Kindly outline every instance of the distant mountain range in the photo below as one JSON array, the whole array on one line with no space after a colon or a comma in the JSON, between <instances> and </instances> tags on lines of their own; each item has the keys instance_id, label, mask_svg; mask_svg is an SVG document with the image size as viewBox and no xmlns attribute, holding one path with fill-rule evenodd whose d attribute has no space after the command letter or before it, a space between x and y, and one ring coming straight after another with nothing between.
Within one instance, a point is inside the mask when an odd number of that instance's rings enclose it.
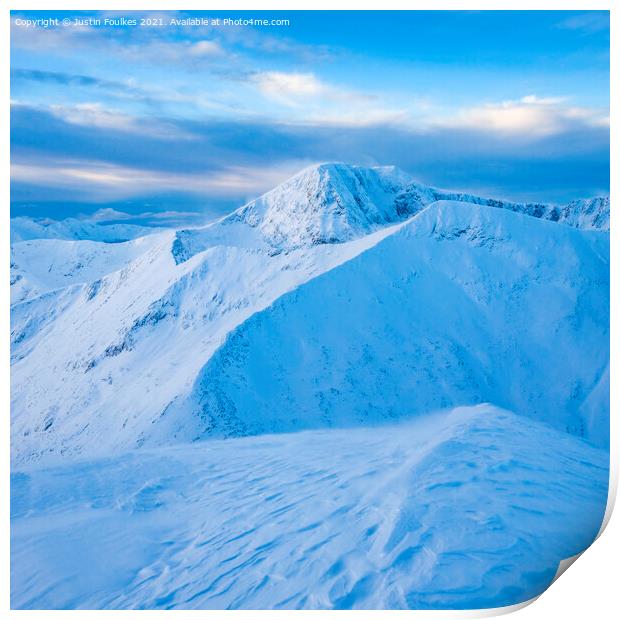
<instances>
[{"instance_id":1,"label":"distant mountain range","mask_svg":"<svg viewBox=\"0 0 620 620\"><path fill-rule=\"evenodd\" d=\"M48 218L34 218L21 216L11 218L11 241L15 242L36 239L89 240L111 243L119 243L161 230L157 228L125 223L106 223L95 220L72 218L61 220L56 220Z\"/></svg>"}]
</instances>

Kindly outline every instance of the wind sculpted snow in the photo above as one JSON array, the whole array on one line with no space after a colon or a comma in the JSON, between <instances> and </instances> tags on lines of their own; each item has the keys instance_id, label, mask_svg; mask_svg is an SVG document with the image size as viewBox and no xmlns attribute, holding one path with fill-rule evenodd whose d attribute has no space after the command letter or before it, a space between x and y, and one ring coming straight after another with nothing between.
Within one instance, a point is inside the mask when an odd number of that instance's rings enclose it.
<instances>
[{"instance_id":1,"label":"wind sculpted snow","mask_svg":"<svg viewBox=\"0 0 620 620\"><path fill-rule=\"evenodd\" d=\"M220 441L137 452L99 461L84 461L56 468L17 470L12 477L11 601L14 608L251 608L492 608L521 602L541 593L553 579L560 560L582 551L597 535L607 496L607 453L546 425L485 405L440 413L400 425L342 430L323 430Z\"/></svg>"}]
</instances>

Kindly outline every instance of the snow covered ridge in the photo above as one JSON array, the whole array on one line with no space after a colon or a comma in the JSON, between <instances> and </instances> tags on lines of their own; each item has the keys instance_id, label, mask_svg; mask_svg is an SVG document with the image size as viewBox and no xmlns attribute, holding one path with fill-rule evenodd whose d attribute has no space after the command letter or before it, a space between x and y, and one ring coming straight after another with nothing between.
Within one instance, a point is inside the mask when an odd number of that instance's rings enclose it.
<instances>
[{"instance_id":1,"label":"snow covered ridge","mask_svg":"<svg viewBox=\"0 0 620 620\"><path fill-rule=\"evenodd\" d=\"M327 163L305 169L281 185L241 208L222 221L229 224L239 220L260 229L265 239L274 247L294 247L306 244L339 243L367 233L380 227L407 219L434 202L441 200L458 201L501 208L586 229L609 230L609 197L573 201L565 205L552 205L541 203L518 203L437 189L417 183L407 174L392 166L367 168L337 163Z\"/></svg>"},{"instance_id":2,"label":"snow covered ridge","mask_svg":"<svg viewBox=\"0 0 620 620\"><path fill-rule=\"evenodd\" d=\"M157 244L161 236L154 234L139 237L129 242L105 242L82 239L72 241L54 238L23 241L11 244L11 303L15 304L76 283L91 283L112 272L119 270L128 263L142 255L151 247Z\"/></svg>"},{"instance_id":3,"label":"snow covered ridge","mask_svg":"<svg viewBox=\"0 0 620 620\"><path fill-rule=\"evenodd\" d=\"M175 259L180 263L208 246L229 227L237 231L242 223L255 230L255 242L261 240L274 251L283 251L303 246L330 243L341 243L361 236L385 226L406 220L438 200L451 200L501 208L585 229L609 230L609 197L573 201L566 205L552 205L540 203L517 203L432 188L415 182L409 175L390 166L369 168L336 163L329 163L307 168L279 186L224 218L216 226L179 231L174 249Z\"/></svg>"},{"instance_id":4,"label":"snow covered ridge","mask_svg":"<svg viewBox=\"0 0 620 620\"><path fill-rule=\"evenodd\" d=\"M604 446L608 440L608 403L599 400L596 407L587 407L588 396L606 382L609 355L607 235L581 231L491 208L440 200L376 246L279 298L273 305L236 327L200 373L189 407L202 421L201 435L240 435L328 426L377 423L464 403L493 402Z\"/></svg>"}]
</instances>

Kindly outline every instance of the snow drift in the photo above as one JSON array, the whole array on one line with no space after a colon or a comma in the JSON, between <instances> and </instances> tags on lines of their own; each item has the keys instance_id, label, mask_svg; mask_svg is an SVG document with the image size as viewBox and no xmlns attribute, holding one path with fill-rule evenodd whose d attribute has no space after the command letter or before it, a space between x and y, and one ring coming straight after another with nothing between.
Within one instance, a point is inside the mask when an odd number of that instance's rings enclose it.
<instances>
[{"instance_id":1,"label":"snow drift","mask_svg":"<svg viewBox=\"0 0 620 620\"><path fill-rule=\"evenodd\" d=\"M209 609L312 608L478 608L516 604L541 593L552 580L560 560L582 551L595 537L602 518L607 492L607 453L546 425L486 405L426 417L397 426L317 431L246 438L132 452L118 457L13 473L12 479L11 602L13 608Z\"/></svg>"}]
</instances>

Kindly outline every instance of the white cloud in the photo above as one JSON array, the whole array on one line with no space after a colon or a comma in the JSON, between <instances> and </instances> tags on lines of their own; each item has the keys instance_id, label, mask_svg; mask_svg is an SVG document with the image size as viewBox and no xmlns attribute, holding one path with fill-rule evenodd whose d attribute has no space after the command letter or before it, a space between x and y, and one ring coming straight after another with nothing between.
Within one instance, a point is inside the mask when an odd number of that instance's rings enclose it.
<instances>
[{"instance_id":1,"label":"white cloud","mask_svg":"<svg viewBox=\"0 0 620 620\"><path fill-rule=\"evenodd\" d=\"M190 45L188 50L191 55L196 56L212 56L223 55L224 51L220 44L212 40L201 40Z\"/></svg>"},{"instance_id":2,"label":"white cloud","mask_svg":"<svg viewBox=\"0 0 620 620\"><path fill-rule=\"evenodd\" d=\"M355 103L368 102L376 99L372 95L330 84L321 80L313 73L267 71L269 72L259 72L252 74L250 80L264 96L273 100L290 105L308 104L318 102Z\"/></svg>"},{"instance_id":3,"label":"white cloud","mask_svg":"<svg viewBox=\"0 0 620 620\"><path fill-rule=\"evenodd\" d=\"M443 112L416 97L403 98L395 105L382 97L338 87L322 81L313 73L290 73L274 71L255 73L250 79L265 97L290 109L286 111L287 122L294 124L306 124L352 126L360 127L364 126L397 124L414 130L437 129L464 129L526 137L541 137L563 132L578 123L589 126L607 126L609 122L607 111L570 105L567 97L545 96L529 94L515 100L482 103L450 112Z\"/></svg>"},{"instance_id":4,"label":"white cloud","mask_svg":"<svg viewBox=\"0 0 620 620\"><path fill-rule=\"evenodd\" d=\"M108 222L126 220L149 220L153 221L170 220L182 220L189 221L199 219L204 219L204 213L193 211L170 210L162 211L146 211L135 213L129 213L112 208L107 207L96 210L93 214L82 216L82 219L98 222Z\"/></svg>"},{"instance_id":5,"label":"white cloud","mask_svg":"<svg viewBox=\"0 0 620 620\"><path fill-rule=\"evenodd\" d=\"M84 103L71 106L53 104L49 108L53 115L69 123L73 124L125 131L136 131L136 118L118 111L105 109L100 103Z\"/></svg>"},{"instance_id":6,"label":"white cloud","mask_svg":"<svg viewBox=\"0 0 620 620\"><path fill-rule=\"evenodd\" d=\"M401 125L406 126L411 124L411 119L409 111L404 109L395 109L379 107L365 106L353 106L348 109L340 109L309 114L302 122L304 124L315 124L325 126L330 125L344 127L367 127L375 125Z\"/></svg>"},{"instance_id":7,"label":"white cloud","mask_svg":"<svg viewBox=\"0 0 620 620\"><path fill-rule=\"evenodd\" d=\"M115 50L118 55L127 58L131 63L142 62L159 65L163 63L181 66L185 70L191 67L212 67L217 62L221 66L231 62L235 56L234 52L225 50L219 43L211 39L204 39L197 41L170 41L154 39L149 41L138 41L126 46L116 45Z\"/></svg>"},{"instance_id":8,"label":"white cloud","mask_svg":"<svg viewBox=\"0 0 620 620\"><path fill-rule=\"evenodd\" d=\"M527 95L523 97L519 100L521 104L536 105L555 105L563 103L566 101L566 97L539 97L533 94L531 95Z\"/></svg>"},{"instance_id":9,"label":"white cloud","mask_svg":"<svg viewBox=\"0 0 620 620\"><path fill-rule=\"evenodd\" d=\"M256 73L252 76L252 80L263 94L268 97L281 101L290 102L299 98L306 97L316 97L328 94L331 89L319 80L311 73L288 73L272 71Z\"/></svg>"},{"instance_id":10,"label":"white cloud","mask_svg":"<svg viewBox=\"0 0 620 620\"><path fill-rule=\"evenodd\" d=\"M74 26L63 28L32 28L15 24L17 19L24 19L27 15L11 15L11 48L48 52L61 52L79 47L90 47L101 38L101 31L87 26Z\"/></svg>"},{"instance_id":11,"label":"white cloud","mask_svg":"<svg viewBox=\"0 0 620 620\"><path fill-rule=\"evenodd\" d=\"M386 104L378 97L371 94L340 87L322 81L312 73L291 73L271 71L256 73L251 76L251 81L266 98L274 102L287 106L286 121L291 124L306 124L352 126L366 126L377 124L400 123L406 121L408 114L407 110Z\"/></svg>"},{"instance_id":12,"label":"white cloud","mask_svg":"<svg viewBox=\"0 0 620 620\"><path fill-rule=\"evenodd\" d=\"M550 97L539 97L535 95L527 95L518 100L510 100L497 103L487 103L462 109L452 116L435 117L428 120L431 127L470 129L482 131L515 135L526 137L538 137L552 135L566 130L577 121L587 126L606 126L610 123L608 115L605 110L566 105L566 98Z\"/></svg>"},{"instance_id":13,"label":"white cloud","mask_svg":"<svg viewBox=\"0 0 620 620\"><path fill-rule=\"evenodd\" d=\"M197 195L214 196L244 195L251 198L267 191L307 165L306 161L291 161L278 166L253 167L245 166L230 166L221 170L193 173L165 172L118 165L98 161L70 160L59 161L55 158L11 163L11 180L19 182L26 182L35 186L71 190L96 200L120 199L155 192L183 192Z\"/></svg>"},{"instance_id":14,"label":"white cloud","mask_svg":"<svg viewBox=\"0 0 620 620\"><path fill-rule=\"evenodd\" d=\"M108 29L85 25L73 26L66 28L28 28L16 25L15 21L20 15L11 17L11 44L12 48L38 52L71 55L82 53L89 55L96 53L96 49L105 48L107 54L111 54L132 63L140 62L158 65L165 63L181 66L186 69L188 65L201 66L206 63L212 63L217 59L228 62L234 57L234 53L226 51L221 44L212 39L170 41L160 36L164 32L152 33L147 29L135 29L130 39L112 37ZM103 12L101 16L117 17L124 14L116 12ZM157 19L161 14L153 13L142 16ZM169 12L165 19L171 17Z\"/></svg>"},{"instance_id":15,"label":"white cloud","mask_svg":"<svg viewBox=\"0 0 620 620\"><path fill-rule=\"evenodd\" d=\"M152 211L140 213L138 217L148 217L154 219L171 219L183 217L186 218L196 217L200 217L202 214L192 211L186 211L169 210L165 211Z\"/></svg>"},{"instance_id":16,"label":"white cloud","mask_svg":"<svg viewBox=\"0 0 620 620\"><path fill-rule=\"evenodd\" d=\"M58 118L68 123L89 127L94 127L138 134L144 136L185 140L194 139L193 135L183 131L171 124L161 120L154 122L148 119L128 114L117 110L104 107L100 102L76 104L72 106L53 104L46 109Z\"/></svg>"},{"instance_id":17,"label":"white cloud","mask_svg":"<svg viewBox=\"0 0 620 620\"><path fill-rule=\"evenodd\" d=\"M133 217L131 214L112 208L101 208L96 211L91 215L87 218L95 221L99 221L103 222L108 221L112 221L129 219Z\"/></svg>"}]
</instances>

